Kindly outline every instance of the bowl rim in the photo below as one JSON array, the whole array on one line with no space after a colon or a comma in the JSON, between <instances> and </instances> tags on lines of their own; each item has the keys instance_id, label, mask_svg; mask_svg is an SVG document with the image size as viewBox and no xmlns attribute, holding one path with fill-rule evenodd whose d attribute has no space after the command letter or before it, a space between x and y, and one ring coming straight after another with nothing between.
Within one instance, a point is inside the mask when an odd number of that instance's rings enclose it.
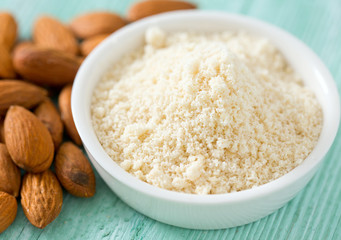
<instances>
[{"instance_id":1,"label":"bowl rim","mask_svg":"<svg viewBox=\"0 0 341 240\"><path fill-rule=\"evenodd\" d=\"M201 10L187 10L185 11L176 11L152 16L130 24L120 29L114 33L97 46L89 56L84 61L78 72L73 85L71 103L74 120L76 127L83 142L84 146L101 168L111 176L131 189L152 197L169 201L196 204L202 204L206 205L239 202L247 201L270 194L275 191L278 191L297 181L315 169L328 151L332 144L337 133L340 119L340 99L336 85L330 73L318 56L301 41L289 33L273 25L251 17L219 11ZM171 21L175 18L189 19L194 17L220 19L224 21L234 21L240 23L249 24L267 31L271 31L296 44L317 66L322 75L330 95L328 96L335 105L335 118L331 120L328 125L326 119L323 119L323 127L317 144L313 150L309 155L299 166L277 179L256 187L242 191L222 194L200 195L177 192L159 188L138 179L124 170L106 154L97 137L94 133L93 127L87 125L83 120L91 110L80 107L84 104L82 87L87 80L87 74L96 64L96 62L112 41L120 40L127 34L140 28L144 28L158 21Z\"/></svg>"}]
</instances>

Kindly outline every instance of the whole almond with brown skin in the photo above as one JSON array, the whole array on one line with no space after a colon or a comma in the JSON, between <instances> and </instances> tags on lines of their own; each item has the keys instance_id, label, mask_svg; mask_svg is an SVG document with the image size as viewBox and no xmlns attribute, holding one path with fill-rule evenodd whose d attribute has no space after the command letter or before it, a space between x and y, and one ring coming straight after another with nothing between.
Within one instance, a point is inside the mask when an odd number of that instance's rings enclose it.
<instances>
[{"instance_id":1,"label":"whole almond with brown skin","mask_svg":"<svg viewBox=\"0 0 341 240\"><path fill-rule=\"evenodd\" d=\"M6 12L0 12L0 45L4 45L7 50L10 51L14 44L16 40L17 36L17 24L14 18L10 13Z\"/></svg>"},{"instance_id":2,"label":"whole almond with brown skin","mask_svg":"<svg viewBox=\"0 0 341 240\"><path fill-rule=\"evenodd\" d=\"M8 109L12 105L19 105L29 109L35 106L45 99L47 92L46 90L42 88L29 83L18 80L0 80L0 115L4 115Z\"/></svg>"},{"instance_id":3,"label":"whole almond with brown skin","mask_svg":"<svg viewBox=\"0 0 341 240\"><path fill-rule=\"evenodd\" d=\"M92 197L95 193L95 176L93 172L92 168L88 160L82 152L77 146L70 142L66 142L61 145L55 159L55 171L58 178L64 188L70 193L78 197Z\"/></svg>"},{"instance_id":4,"label":"whole almond with brown skin","mask_svg":"<svg viewBox=\"0 0 341 240\"><path fill-rule=\"evenodd\" d=\"M50 134L45 126L34 114L22 107L18 106L11 106L6 115L4 124L5 140L8 151L15 164L21 168L25 169L27 171L36 173L44 171L49 168L52 162L54 154L54 145Z\"/></svg>"},{"instance_id":5,"label":"whole almond with brown skin","mask_svg":"<svg viewBox=\"0 0 341 240\"><path fill-rule=\"evenodd\" d=\"M82 42L80 46L82 55L85 56L89 55L92 50L101 42L111 34L101 34L87 39Z\"/></svg>"},{"instance_id":6,"label":"whole almond with brown skin","mask_svg":"<svg viewBox=\"0 0 341 240\"><path fill-rule=\"evenodd\" d=\"M12 224L15 219L17 212L17 202L15 198L11 195L5 192L0 191L0 234L4 231Z\"/></svg>"},{"instance_id":7,"label":"whole almond with brown skin","mask_svg":"<svg viewBox=\"0 0 341 240\"><path fill-rule=\"evenodd\" d=\"M90 12L92 13L87 13L79 16L72 20L70 24L71 29L77 37L82 39L92 37L101 34L109 34L126 25L126 21L118 15L114 13L106 12Z\"/></svg>"},{"instance_id":8,"label":"whole almond with brown skin","mask_svg":"<svg viewBox=\"0 0 341 240\"><path fill-rule=\"evenodd\" d=\"M60 93L58 101L61 114L61 117L64 124L67 132L70 137L76 144L81 145L82 145L82 142L75 125L72 114L71 107L71 96L72 86L68 85L64 87Z\"/></svg>"},{"instance_id":9,"label":"whole almond with brown skin","mask_svg":"<svg viewBox=\"0 0 341 240\"><path fill-rule=\"evenodd\" d=\"M23 77L28 80L34 83L42 85L46 85L58 87L63 86L67 84L72 83L78 70L80 63L77 57L59 50L44 48L42 47L32 46L22 48L14 53L13 60L15 70Z\"/></svg>"},{"instance_id":10,"label":"whole almond with brown skin","mask_svg":"<svg viewBox=\"0 0 341 240\"><path fill-rule=\"evenodd\" d=\"M54 144L55 150L58 149L59 146L62 141L63 137L63 124L59 113L52 101L48 99L47 99L42 102L39 105L34 111L34 113L37 117L47 128L51 135Z\"/></svg>"},{"instance_id":11,"label":"whole almond with brown skin","mask_svg":"<svg viewBox=\"0 0 341 240\"><path fill-rule=\"evenodd\" d=\"M21 177L19 168L15 165L10 156L5 145L6 144L0 143L0 191L3 191L8 193L16 197L18 196L21 181Z\"/></svg>"},{"instance_id":12,"label":"whole almond with brown skin","mask_svg":"<svg viewBox=\"0 0 341 240\"><path fill-rule=\"evenodd\" d=\"M2 44L0 44L0 79L3 78L15 78L16 74L14 70L14 69L11 56L8 49Z\"/></svg>"},{"instance_id":13,"label":"whole almond with brown skin","mask_svg":"<svg viewBox=\"0 0 341 240\"><path fill-rule=\"evenodd\" d=\"M127 15L128 20L131 21L135 21L140 19L146 17L157 14L170 11L181 10L194 9L197 7L193 4L188 2L172 0L146 0L148 1L144 1L138 2L132 5L129 9Z\"/></svg>"},{"instance_id":14,"label":"whole almond with brown skin","mask_svg":"<svg viewBox=\"0 0 341 240\"><path fill-rule=\"evenodd\" d=\"M21 199L21 203L24 213L33 226L43 229L50 223L58 216L61 210L63 201L62 189L56 177L52 171L49 169L41 173L36 174L32 173L26 173L23 178L21 192L20 191Z\"/></svg>"},{"instance_id":15,"label":"whole almond with brown skin","mask_svg":"<svg viewBox=\"0 0 341 240\"><path fill-rule=\"evenodd\" d=\"M36 20L33 30L33 36L34 42L38 45L67 52L74 55L78 54L78 44L76 39L70 29L58 20L54 18L47 16L42 16Z\"/></svg>"}]
</instances>

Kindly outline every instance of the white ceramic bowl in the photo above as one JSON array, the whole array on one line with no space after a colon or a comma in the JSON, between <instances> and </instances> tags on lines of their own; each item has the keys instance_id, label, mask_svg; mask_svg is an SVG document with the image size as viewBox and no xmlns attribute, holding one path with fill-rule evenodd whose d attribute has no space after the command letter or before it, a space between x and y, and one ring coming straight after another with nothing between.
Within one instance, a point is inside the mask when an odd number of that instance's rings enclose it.
<instances>
[{"instance_id":1,"label":"white ceramic bowl","mask_svg":"<svg viewBox=\"0 0 341 240\"><path fill-rule=\"evenodd\" d=\"M100 175L111 189L126 203L138 211L156 220L173 225L187 228L204 229L216 229L232 227L249 223L259 219L275 211L295 196L308 182L313 176L331 145L337 133L340 115L340 106L338 92L332 77L325 66L313 52L300 41L288 33L267 23L248 17L220 12L202 11L181 11L154 16L129 25L116 32L99 45L82 64L74 83L72 94L72 110L76 126L90 159ZM126 172L107 155L96 137L91 121L90 106L93 90L105 71L124 55L142 44L144 32L149 26L158 26L167 31L196 30L205 31L242 30L268 38L278 47L293 67L302 77L306 85L313 90L322 106L324 119L322 132L316 147L302 164L287 174L274 181L252 189L234 193L203 196L174 192L158 188L141 181Z\"/></svg>"}]
</instances>

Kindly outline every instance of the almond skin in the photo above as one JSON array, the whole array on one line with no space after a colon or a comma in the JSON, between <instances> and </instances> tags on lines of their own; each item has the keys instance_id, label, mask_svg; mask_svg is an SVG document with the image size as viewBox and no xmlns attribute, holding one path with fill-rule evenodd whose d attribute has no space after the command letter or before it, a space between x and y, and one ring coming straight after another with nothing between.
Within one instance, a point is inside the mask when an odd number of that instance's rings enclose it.
<instances>
[{"instance_id":1,"label":"almond skin","mask_svg":"<svg viewBox=\"0 0 341 240\"><path fill-rule=\"evenodd\" d=\"M52 138L46 127L44 125L34 114L22 107L18 106L11 106L8 111L5 118L4 126L5 140L8 151L15 164L29 172L33 172L36 173L44 171L49 168L52 162L54 154L54 147Z\"/></svg>"},{"instance_id":2,"label":"almond skin","mask_svg":"<svg viewBox=\"0 0 341 240\"><path fill-rule=\"evenodd\" d=\"M80 64L82 64L86 57L85 56L81 56L77 58L79 59L78 60Z\"/></svg>"},{"instance_id":3,"label":"almond skin","mask_svg":"<svg viewBox=\"0 0 341 240\"><path fill-rule=\"evenodd\" d=\"M62 189L54 173L50 169L43 172L36 174L32 173L28 173L24 175L20 195L21 193L21 203L24 213L33 226L43 229L50 223L58 216L61 210L63 201Z\"/></svg>"},{"instance_id":4,"label":"almond skin","mask_svg":"<svg viewBox=\"0 0 341 240\"><path fill-rule=\"evenodd\" d=\"M4 134L4 120L1 116L0 121L0 141L1 143L5 143Z\"/></svg>"},{"instance_id":5,"label":"almond skin","mask_svg":"<svg viewBox=\"0 0 341 240\"><path fill-rule=\"evenodd\" d=\"M33 42L29 41L25 41L21 42L18 42L20 43L16 44L13 50L12 55L13 56L18 52L22 50L27 47L31 47L35 46Z\"/></svg>"},{"instance_id":6,"label":"almond skin","mask_svg":"<svg viewBox=\"0 0 341 240\"><path fill-rule=\"evenodd\" d=\"M80 63L77 57L59 50L45 48L43 47L31 46L22 48L14 53L13 60L15 71L23 77L28 80L36 84L60 87L73 82L79 67Z\"/></svg>"},{"instance_id":7,"label":"almond skin","mask_svg":"<svg viewBox=\"0 0 341 240\"><path fill-rule=\"evenodd\" d=\"M71 29L77 37L82 39L91 37L102 34L109 34L126 25L125 20L118 15L114 13L106 12L90 12L92 13L87 13L79 16L72 20L70 24Z\"/></svg>"},{"instance_id":8,"label":"almond skin","mask_svg":"<svg viewBox=\"0 0 341 240\"><path fill-rule=\"evenodd\" d=\"M129 9L127 15L128 20L130 21L134 21L153 15L165 12L179 10L195 9L197 7L193 4L188 2L172 0L152 0L154 1L146 0L148 1L144 1L138 2L132 5Z\"/></svg>"},{"instance_id":9,"label":"almond skin","mask_svg":"<svg viewBox=\"0 0 341 240\"><path fill-rule=\"evenodd\" d=\"M17 38L17 25L16 21L13 16L9 13L5 12L0 12L0 45L3 45L9 51L10 51L14 44Z\"/></svg>"},{"instance_id":10,"label":"almond skin","mask_svg":"<svg viewBox=\"0 0 341 240\"><path fill-rule=\"evenodd\" d=\"M0 234L4 231L12 224L15 219L17 212L17 202L15 198L11 195L5 192L1 192L0 190Z\"/></svg>"},{"instance_id":11,"label":"almond skin","mask_svg":"<svg viewBox=\"0 0 341 240\"><path fill-rule=\"evenodd\" d=\"M84 56L88 56L93 49L106 38L111 34L101 34L87 39L82 42L80 46L82 55Z\"/></svg>"},{"instance_id":12,"label":"almond skin","mask_svg":"<svg viewBox=\"0 0 341 240\"><path fill-rule=\"evenodd\" d=\"M93 172L92 168L88 160L82 152L77 146L70 142L66 142L61 145L55 159L55 171L58 178L64 188L70 193L78 197L92 197L95 193L95 176Z\"/></svg>"},{"instance_id":13,"label":"almond skin","mask_svg":"<svg viewBox=\"0 0 341 240\"><path fill-rule=\"evenodd\" d=\"M44 89L29 83L18 80L0 80L0 115L4 115L8 109L12 105L19 105L29 109L35 106L45 99L47 95L47 91Z\"/></svg>"},{"instance_id":14,"label":"almond skin","mask_svg":"<svg viewBox=\"0 0 341 240\"><path fill-rule=\"evenodd\" d=\"M8 49L7 50L3 44L0 44L0 79L3 78L15 78L16 74L12 63L12 59Z\"/></svg>"},{"instance_id":15,"label":"almond skin","mask_svg":"<svg viewBox=\"0 0 341 240\"><path fill-rule=\"evenodd\" d=\"M15 165L10 156L5 145L6 144L0 143L0 191L6 192L16 197L18 196L21 181L21 177L19 168Z\"/></svg>"},{"instance_id":16,"label":"almond skin","mask_svg":"<svg viewBox=\"0 0 341 240\"><path fill-rule=\"evenodd\" d=\"M74 55L78 54L78 44L76 39L70 29L66 27L63 23L56 19L48 16L43 16L38 18L34 25L33 32L33 37L34 41L37 45L67 52Z\"/></svg>"},{"instance_id":17,"label":"almond skin","mask_svg":"<svg viewBox=\"0 0 341 240\"><path fill-rule=\"evenodd\" d=\"M59 96L58 102L62 120L65 126L65 128L68 134L73 141L78 145L82 145L82 142L77 130L72 116L71 105L71 95L72 87L73 86L69 85L63 88Z\"/></svg>"},{"instance_id":18,"label":"almond skin","mask_svg":"<svg viewBox=\"0 0 341 240\"><path fill-rule=\"evenodd\" d=\"M59 145L61 144L63 137L63 124L59 113L57 109L51 100L47 99L42 102L39 105L34 111L34 113L37 117L46 127L50 133L54 144L55 150L58 149Z\"/></svg>"}]
</instances>

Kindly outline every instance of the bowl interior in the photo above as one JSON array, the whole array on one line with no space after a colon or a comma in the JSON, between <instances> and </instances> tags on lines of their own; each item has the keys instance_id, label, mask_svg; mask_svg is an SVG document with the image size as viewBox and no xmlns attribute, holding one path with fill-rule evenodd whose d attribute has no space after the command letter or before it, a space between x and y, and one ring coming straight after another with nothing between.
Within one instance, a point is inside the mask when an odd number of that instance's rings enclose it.
<instances>
[{"instance_id":1,"label":"bowl interior","mask_svg":"<svg viewBox=\"0 0 341 240\"><path fill-rule=\"evenodd\" d=\"M117 31L100 44L86 59L82 65L75 80L72 95L72 109L75 123L84 144L96 161L111 175L128 186L137 190L156 197L171 199L175 201L188 201L200 203L211 203L231 201L240 201L246 197L251 198L285 186L291 182L295 181L309 172L321 161L333 142L338 128L340 113L339 97L336 86L328 70L315 54L303 43L288 33L274 26L252 18L220 12L204 11L181 11L154 16L129 25ZM313 151L303 163L292 171L276 180L255 188L235 193L203 196L173 192L152 186L137 179L119 167L105 152L98 141L91 122L90 104L93 90L105 72L124 55L143 44L145 30L151 26L159 26L167 32L193 30L211 32L229 30L236 31L243 30L250 33L268 38L284 55L295 70L300 74L306 85L313 90L322 106L324 119L322 131L317 145Z\"/></svg>"}]
</instances>

